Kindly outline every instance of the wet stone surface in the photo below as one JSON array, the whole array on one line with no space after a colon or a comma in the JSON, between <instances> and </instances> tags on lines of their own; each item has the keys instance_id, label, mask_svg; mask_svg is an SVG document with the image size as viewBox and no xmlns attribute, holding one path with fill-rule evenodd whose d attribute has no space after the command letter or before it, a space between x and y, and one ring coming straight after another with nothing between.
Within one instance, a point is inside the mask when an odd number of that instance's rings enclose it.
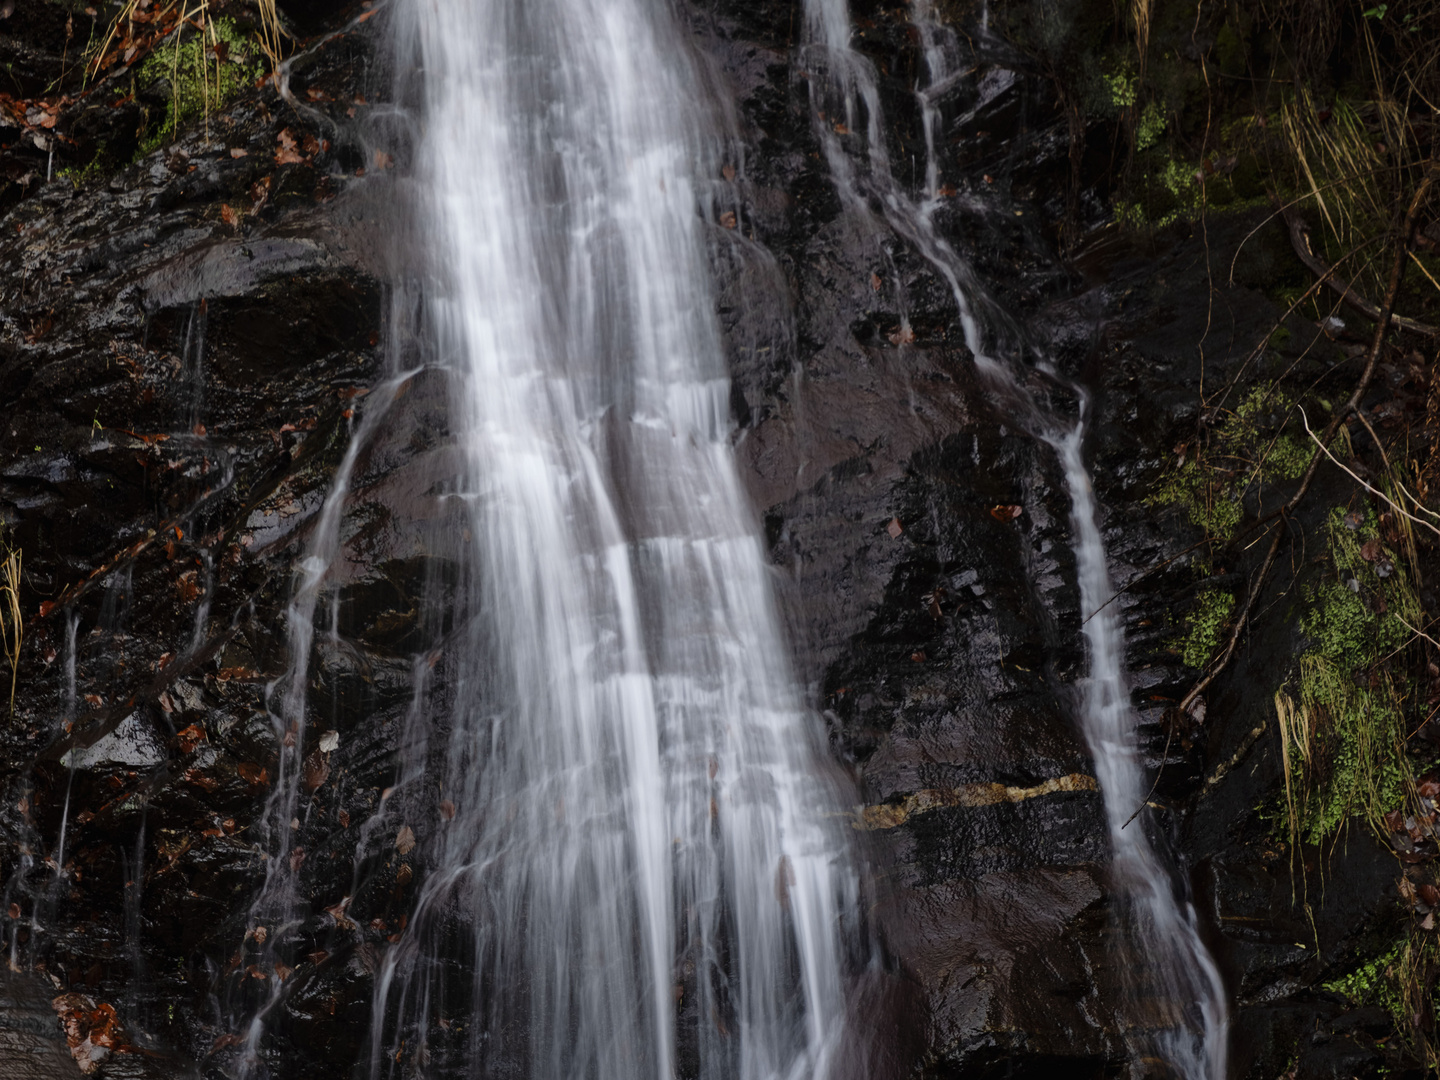
<instances>
[{"instance_id":1,"label":"wet stone surface","mask_svg":"<svg viewBox=\"0 0 1440 1080\"><path fill-rule=\"evenodd\" d=\"M405 140L369 112L387 94L383 17L348 25L350 11L296 10L315 31L350 27L296 61L288 104L270 87L246 93L202 131L93 183L18 181L40 154L17 143L0 154L0 417L0 521L25 560L26 636L14 716L0 727L0 909L6 947L33 979L114 1007L127 1034L101 1075L227 1076L238 1051L233 1016L260 1001L276 971L251 971L248 907L265 869L260 826L282 739L269 719L286 669L290 592L337 467L388 371L420 369L419 357L386 354L407 276L389 238L403 205ZM873 867L876 927L891 958L881 991L892 1071L936 1076L1120 1076L1123 965L1107 886L1103 807L1072 714L1084 665L1066 494L1056 461L978 384L944 283L897 236L866 234L844 215L822 162L796 49L799 5L726 0L690 8L697 48L736 109L745 169L723 182L737 221L711 237L742 468L770 554L797 669L866 805L855 832ZM1066 262L1051 243L1070 171L1064 125L1041 78L1004 51L981 57L989 82L960 84L945 116L974 115L948 135L941 172L963 192L999 187L945 207L942 225L1066 373L1096 388L1100 421L1090 455L1125 622L1141 730L1152 766L1167 762L1152 828L1181 859L1234 998L1236 1075L1277 1077L1302 1044L1302 1076L1352 1075L1375 1064L1362 1034L1376 1024L1315 989L1330 964L1377 918L1391 863L1367 838L1355 837L1304 935L1290 901L1288 872L1251 810L1280 777L1273 744L1262 743L1218 785L1203 784L1267 709L1246 680L1288 659L1293 610L1271 607L1241 661L1211 695L1204 727L1167 751L1161 718L1192 677L1173 654L1173 610L1192 599L1185 568L1139 576L1194 544L1193 527L1144 503L1196 398L1204 328L1209 379L1234 368L1276 315L1260 295L1237 284L1206 311L1196 288L1255 223L1241 219L1201 240L1177 230L1141 250L1100 230L1105 177L1087 174L1076 201L1096 231ZM443 727L447 686L465 670L437 613L458 573L458 523L443 496L454 473L444 371L425 366L407 380L357 459L311 663L305 757L314 778L294 827L303 911L268 1062L280 1077L348 1077L366 1042L376 972L424 881L426 841L444 824L442 793L412 788L387 800L401 761L432 752L414 744L417 707ZM919 136L911 88L920 59L902 11L866 10L863 48L878 64L896 161ZM0 1078L20 1041L35 1040L35 1077L76 1074L45 990L8 975L0 999ZM39 19L31 39L0 36L0 53L43 72L55 28ZM282 132L301 148L301 162L278 163ZM893 343L904 310L916 341Z\"/></svg>"}]
</instances>

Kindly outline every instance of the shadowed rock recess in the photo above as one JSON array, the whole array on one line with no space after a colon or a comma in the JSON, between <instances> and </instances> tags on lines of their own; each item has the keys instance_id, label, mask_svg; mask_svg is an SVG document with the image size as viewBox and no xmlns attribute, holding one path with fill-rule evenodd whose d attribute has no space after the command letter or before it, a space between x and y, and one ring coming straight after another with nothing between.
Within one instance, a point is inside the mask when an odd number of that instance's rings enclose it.
<instances>
[{"instance_id":1,"label":"shadowed rock recess","mask_svg":"<svg viewBox=\"0 0 1440 1080\"><path fill-rule=\"evenodd\" d=\"M425 842L446 820L445 792L409 787L386 801L420 713L444 720L448 689L465 666L439 613L458 572L446 375L396 334L418 308L403 245L409 137L392 97L385 7L291 4L297 40L284 82L250 86L147 154L136 134L167 93L138 84L119 105L66 101L48 119L0 110L0 548L22 553L22 630L13 710L0 724L0 919L10 971L0 985L0 1076L234 1076L244 1016L285 983L261 1053L276 1078L351 1077L366 1058L375 976L426 878ZM885 984L856 1024L875 1033L879 1077L1132 1076L1123 1027L1144 1014L1110 898L1104 809L1073 713L1085 661L1066 490L1054 452L1016 427L976 377L947 284L901 237L863 232L843 211L814 128L798 1L691 0L682 8L705 71L731 109L743 154L717 181L725 207L709 238L730 368L736 451L762 527L797 669L864 801L854 825L869 866ZM968 256L996 299L1069 377L1093 388L1100 415L1088 450L1124 626L1142 742L1160 777L1149 827L1183 874L1232 999L1232 1076L1366 1076L1389 1064L1390 1016L1323 988L1396 913L1396 860L1360 826L1326 849L1287 849L1270 812L1284 783L1271 696L1296 646L1299 593L1277 584L1197 721L1166 720L1195 678L1174 644L1196 592L1196 527L1149 501L1197 412L1201 380L1224 381L1284 312L1230 261L1268 207L1140 235L1109 224L1112 179L1124 156L1111 123L1075 124L1041 62L979 29L980 12L956 3L939 16L970 36L974 69L941 96L939 231ZM291 846L302 892L302 961L282 972L255 964L249 908L265 870L257 838L280 751L270 715L283 691L292 586L342 457L363 431L340 527L340 551L316 611L302 797ZM920 185L925 148L914 90L924 59L908 8L853 3L858 49L877 66L897 180ZM113 13L40 0L0 3L0 48L11 100L41 99ZM1344 362L1342 347L1293 316L1284 353ZM377 424L362 425L389 373L410 372ZM1293 266L1280 225L1254 241L1266 259ZM1350 481L1335 471L1321 504L1345 504ZM1256 551L1226 569L1243 582Z\"/></svg>"}]
</instances>

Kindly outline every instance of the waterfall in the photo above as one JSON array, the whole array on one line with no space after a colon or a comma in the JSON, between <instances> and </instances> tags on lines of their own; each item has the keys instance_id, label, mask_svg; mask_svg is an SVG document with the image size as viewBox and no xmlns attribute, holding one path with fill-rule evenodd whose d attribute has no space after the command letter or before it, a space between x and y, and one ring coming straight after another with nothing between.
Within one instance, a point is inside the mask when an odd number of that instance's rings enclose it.
<instances>
[{"instance_id":1,"label":"waterfall","mask_svg":"<svg viewBox=\"0 0 1440 1080\"><path fill-rule=\"evenodd\" d=\"M939 202L936 130L941 120L936 100L954 81L961 66L947 61L947 31L932 20L929 0L915 0L912 10L930 82L916 89L926 149L924 198L913 201L894 177L885 148L879 90L872 65L853 50L847 0L805 0L815 127L847 211L907 240L949 284L976 370L996 391L1018 423L1054 448L1061 464L1072 505L1073 540L1089 667L1079 700L1079 720L1104 802L1112 855L1111 878L1121 900L1134 964L1127 964L1133 1015L1118 1017L1136 1059L1158 1054L1185 1080L1225 1080L1229 1009L1219 970L1199 935L1195 910L1181 895L1145 830L1145 815L1125 827L1148 793L1135 736L1136 718L1125 673L1123 636L1099 527L1099 513L1082 453L1090 402L1082 387L1068 387L1080 399L1080 418L1068 424L1047 411L1017 369L998 357L1021 337L997 311L986 326L979 313L996 310L965 260L936 229L932 219ZM1037 366L1052 381L1064 382L1042 356Z\"/></svg>"},{"instance_id":2,"label":"waterfall","mask_svg":"<svg viewBox=\"0 0 1440 1080\"><path fill-rule=\"evenodd\" d=\"M464 464L450 497L464 508L456 631L444 645L452 686L440 787L447 811L423 847L427 872L405 934L387 953L377 979L371 1075L398 1075L434 1063L471 1075L607 1080L819 1078L835 1075L845 1033L844 972L864 960L847 794L830 765L819 720L802 700L779 628L764 552L733 456L728 383L711 290L706 231L720 228L708 196L731 161L671 7L642 0L416 0L396 13L401 70L416 71L423 130L415 161L430 346L452 377L452 423Z\"/></svg>"}]
</instances>

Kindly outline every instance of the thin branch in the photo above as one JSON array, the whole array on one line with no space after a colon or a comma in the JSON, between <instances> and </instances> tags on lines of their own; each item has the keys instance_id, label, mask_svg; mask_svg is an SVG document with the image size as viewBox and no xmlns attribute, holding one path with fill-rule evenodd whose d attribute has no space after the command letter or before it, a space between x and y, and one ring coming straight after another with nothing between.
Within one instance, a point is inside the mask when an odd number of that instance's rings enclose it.
<instances>
[{"instance_id":1,"label":"thin branch","mask_svg":"<svg viewBox=\"0 0 1440 1080\"><path fill-rule=\"evenodd\" d=\"M1381 310L1354 291L1347 282L1334 275L1334 268L1329 266L1312 251L1310 244L1308 227L1298 215L1286 211L1285 215L1293 248L1300 259L1353 309L1371 321L1379 321ZM1440 328L1402 316L1395 316L1392 311L1389 321L1400 329L1428 337L1440 337ZM1408 242L1408 233L1402 239L1402 245Z\"/></svg>"},{"instance_id":2,"label":"thin branch","mask_svg":"<svg viewBox=\"0 0 1440 1080\"><path fill-rule=\"evenodd\" d=\"M1321 451L1338 467L1372 494L1382 499L1397 512L1409 520L1426 528L1440 537L1440 529L1428 522L1413 515L1343 464L1334 456L1309 427L1303 408L1301 408L1302 422L1307 433Z\"/></svg>"}]
</instances>

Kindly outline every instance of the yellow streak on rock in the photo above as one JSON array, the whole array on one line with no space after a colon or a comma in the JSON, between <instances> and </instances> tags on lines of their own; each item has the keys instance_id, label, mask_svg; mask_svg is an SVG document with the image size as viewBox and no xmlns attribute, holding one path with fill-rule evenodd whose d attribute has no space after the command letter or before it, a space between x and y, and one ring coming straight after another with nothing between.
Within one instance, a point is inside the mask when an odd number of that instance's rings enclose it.
<instances>
[{"instance_id":1,"label":"yellow streak on rock","mask_svg":"<svg viewBox=\"0 0 1440 1080\"><path fill-rule=\"evenodd\" d=\"M853 826L861 830L889 829L900 825L913 815L942 807L960 807L975 808L1006 803L1014 803L1057 792L1099 790L1094 777L1078 773L1061 776L1032 787L1017 787L994 783L974 783L955 788L926 789L907 795L899 804L891 803L863 807Z\"/></svg>"}]
</instances>

